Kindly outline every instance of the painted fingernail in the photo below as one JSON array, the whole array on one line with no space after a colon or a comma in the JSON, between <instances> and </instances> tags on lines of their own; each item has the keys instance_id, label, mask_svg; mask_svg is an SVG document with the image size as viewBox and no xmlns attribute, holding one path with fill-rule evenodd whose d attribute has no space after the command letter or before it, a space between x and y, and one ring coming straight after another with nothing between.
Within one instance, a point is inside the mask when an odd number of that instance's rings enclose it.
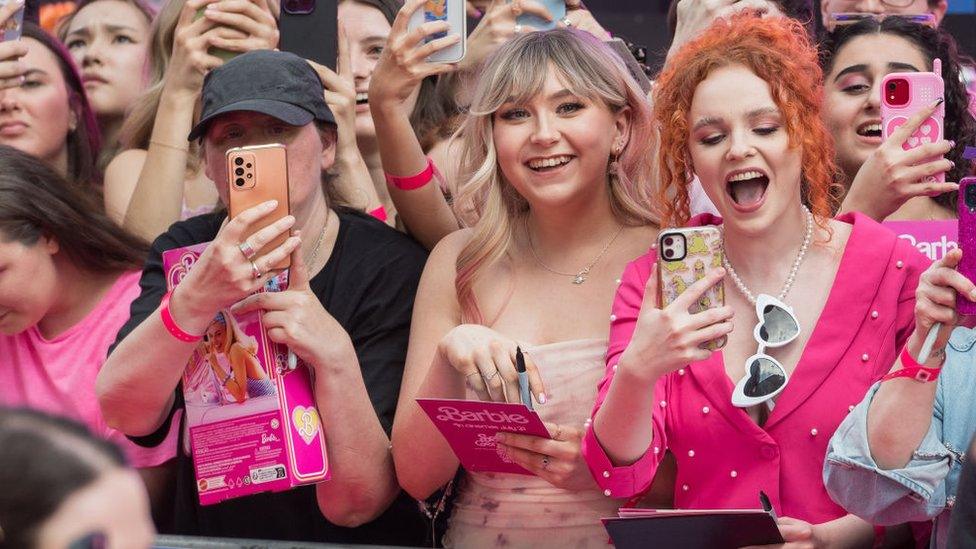
<instances>
[{"instance_id":1,"label":"painted fingernail","mask_svg":"<svg viewBox=\"0 0 976 549\"><path fill-rule=\"evenodd\" d=\"M970 299L976 301L976 290L972 290L970 293Z\"/></svg>"},{"instance_id":2,"label":"painted fingernail","mask_svg":"<svg viewBox=\"0 0 976 549\"><path fill-rule=\"evenodd\" d=\"M936 100L933 106L936 107L937 107L943 103L945 102L944 98L940 98Z\"/></svg>"},{"instance_id":3,"label":"painted fingernail","mask_svg":"<svg viewBox=\"0 0 976 549\"><path fill-rule=\"evenodd\" d=\"M545 393L541 391L538 395L538 402L541 404L545 404L547 401L547 397Z\"/></svg>"},{"instance_id":4,"label":"painted fingernail","mask_svg":"<svg viewBox=\"0 0 976 549\"><path fill-rule=\"evenodd\" d=\"M498 442L503 442L507 439L505 433L501 432L497 432L495 435L495 440Z\"/></svg>"},{"instance_id":5,"label":"painted fingernail","mask_svg":"<svg viewBox=\"0 0 976 549\"><path fill-rule=\"evenodd\" d=\"M948 141L950 149L955 148L956 144L957 143L953 140L950 140Z\"/></svg>"},{"instance_id":6,"label":"painted fingernail","mask_svg":"<svg viewBox=\"0 0 976 549\"><path fill-rule=\"evenodd\" d=\"M269 210L276 208L278 204L278 200L271 200L264 203L264 209Z\"/></svg>"}]
</instances>

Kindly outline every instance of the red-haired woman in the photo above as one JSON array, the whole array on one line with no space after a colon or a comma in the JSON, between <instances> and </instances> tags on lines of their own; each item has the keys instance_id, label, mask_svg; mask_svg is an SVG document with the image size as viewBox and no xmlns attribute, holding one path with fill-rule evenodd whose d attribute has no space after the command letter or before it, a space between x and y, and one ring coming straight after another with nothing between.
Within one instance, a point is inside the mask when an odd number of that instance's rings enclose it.
<instances>
[{"instance_id":1,"label":"red-haired woman","mask_svg":"<svg viewBox=\"0 0 976 549\"><path fill-rule=\"evenodd\" d=\"M830 220L834 168L831 140L820 118L821 74L814 48L797 22L744 15L721 21L678 52L656 84L655 111L661 127L661 200L671 225L722 224L725 249L724 266L690 286L685 294L663 309L657 304L658 272L653 251L628 265L614 303L606 372L582 450L599 485L612 497L632 497L648 488L665 453L671 451L677 464L673 503L679 508L758 508L760 491L764 490L781 519L780 529L787 541L870 543L874 530L830 500L821 481L825 451L831 434L874 381L888 372L913 325L914 290L927 262L914 250L865 216L856 213ZM689 220L688 187L691 175L697 175L723 219L704 216ZM689 306L724 277L726 305L690 315ZM702 349L702 344L726 336L728 341L720 353Z\"/></svg>"}]
</instances>

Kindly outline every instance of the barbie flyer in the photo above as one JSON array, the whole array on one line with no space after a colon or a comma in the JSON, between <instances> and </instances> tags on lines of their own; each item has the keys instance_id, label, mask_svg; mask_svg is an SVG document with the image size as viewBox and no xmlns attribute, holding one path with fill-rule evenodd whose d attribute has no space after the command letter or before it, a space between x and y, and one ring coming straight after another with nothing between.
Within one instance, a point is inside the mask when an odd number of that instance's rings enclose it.
<instances>
[{"instance_id":1,"label":"barbie flyer","mask_svg":"<svg viewBox=\"0 0 976 549\"><path fill-rule=\"evenodd\" d=\"M227 499L261 492L286 490L295 486L327 480L329 475L325 438L314 402L310 372L303 364L293 371L288 369L288 349L267 339L259 311L236 315L225 309L218 313L188 361L182 379L186 416L185 450L194 461L199 499L202 505L210 505ZM188 273L208 244L201 244L163 252L163 263L169 289L175 287ZM287 272L268 282L263 291L281 291L287 287Z\"/></svg>"},{"instance_id":2,"label":"barbie flyer","mask_svg":"<svg viewBox=\"0 0 976 549\"><path fill-rule=\"evenodd\" d=\"M478 472L498 472L522 474L532 474L496 450L495 434L502 431L550 438L550 434L538 414L522 404L443 399L417 399L418 403L448 442L466 470Z\"/></svg>"}]
</instances>

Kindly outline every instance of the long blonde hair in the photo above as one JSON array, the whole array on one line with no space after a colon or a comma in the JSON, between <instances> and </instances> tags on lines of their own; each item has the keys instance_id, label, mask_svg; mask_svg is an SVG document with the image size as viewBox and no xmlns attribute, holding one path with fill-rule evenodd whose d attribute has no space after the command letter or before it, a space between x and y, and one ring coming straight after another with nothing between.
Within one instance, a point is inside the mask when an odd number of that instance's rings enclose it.
<instances>
[{"instance_id":1,"label":"long blonde hair","mask_svg":"<svg viewBox=\"0 0 976 549\"><path fill-rule=\"evenodd\" d=\"M176 26L186 0L168 0L162 7L151 26L148 56L148 88L135 102L120 132L120 143L122 149L148 149L150 138L162 95L165 73L169 65L172 54ZM195 168L199 161L192 143L191 152L188 157L189 168Z\"/></svg>"},{"instance_id":2,"label":"long blonde hair","mask_svg":"<svg viewBox=\"0 0 976 549\"><path fill-rule=\"evenodd\" d=\"M473 285L486 268L503 258L509 251L513 241L516 222L528 215L528 202L505 180L499 169L493 137L493 115L506 101L525 102L542 91L552 66L574 94L605 105L615 114L628 107L630 121L629 138L618 159L619 168L616 175L608 175L608 191L613 215L623 225L634 226L654 224L658 216L652 207L651 175L653 170L650 144L653 137L652 115L647 98L616 54L596 38L584 32L568 29L558 29L520 35L499 48L483 69L469 113L457 133L461 148L461 182L454 199L455 212L464 225L473 227L472 237L457 257L455 286L465 321L481 323L483 318L473 293Z\"/></svg>"}]
</instances>

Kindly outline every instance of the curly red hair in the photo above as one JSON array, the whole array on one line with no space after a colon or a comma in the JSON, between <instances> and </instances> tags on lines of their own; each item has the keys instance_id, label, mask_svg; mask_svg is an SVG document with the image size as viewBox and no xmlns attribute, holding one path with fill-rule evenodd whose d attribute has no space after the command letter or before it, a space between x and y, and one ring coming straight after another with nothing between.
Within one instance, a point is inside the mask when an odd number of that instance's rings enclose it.
<instances>
[{"instance_id":1,"label":"curly red hair","mask_svg":"<svg viewBox=\"0 0 976 549\"><path fill-rule=\"evenodd\" d=\"M822 74L816 49L810 42L802 25L788 18L761 18L751 12L725 19L719 19L698 38L682 47L661 74L655 85L654 104L655 117L660 127L660 147L659 162L661 182L658 192L665 223L675 227L685 224L690 216L688 187L690 182L689 124L688 115L696 88L715 69L731 65L743 65L769 84L773 100L783 115L791 148L800 147L802 154L802 198L823 227L831 216L837 203L833 141L820 116L822 97Z\"/></svg>"}]
</instances>

